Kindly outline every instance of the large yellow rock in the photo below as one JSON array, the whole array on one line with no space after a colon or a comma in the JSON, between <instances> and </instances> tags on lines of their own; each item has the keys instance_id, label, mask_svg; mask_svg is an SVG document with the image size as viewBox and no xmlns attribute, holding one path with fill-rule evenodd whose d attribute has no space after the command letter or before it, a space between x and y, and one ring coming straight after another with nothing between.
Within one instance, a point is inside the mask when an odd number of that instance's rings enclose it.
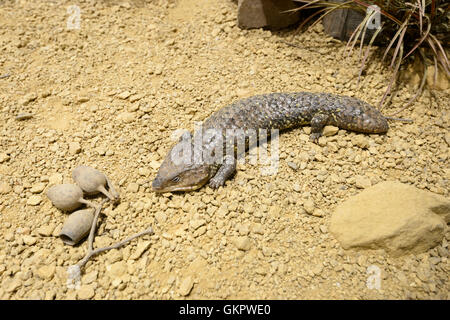
<instances>
[{"instance_id":1,"label":"large yellow rock","mask_svg":"<svg viewBox=\"0 0 450 320\"><path fill-rule=\"evenodd\" d=\"M449 199L431 192L418 189L412 186L392 181L386 181L364 190L359 194L349 199L338 206L332 216L330 224L330 231L340 243L344 249L356 248L377 249L384 249L389 253L395 256L411 253L418 253L428 250L441 242L448 222L450 222L450 203Z\"/></svg>"}]
</instances>

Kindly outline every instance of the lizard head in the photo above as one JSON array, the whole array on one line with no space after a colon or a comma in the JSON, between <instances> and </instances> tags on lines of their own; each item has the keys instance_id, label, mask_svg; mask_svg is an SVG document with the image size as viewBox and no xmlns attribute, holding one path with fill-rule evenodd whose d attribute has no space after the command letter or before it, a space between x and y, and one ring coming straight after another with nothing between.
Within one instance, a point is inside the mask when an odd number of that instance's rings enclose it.
<instances>
[{"instance_id":1,"label":"lizard head","mask_svg":"<svg viewBox=\"0 0 450 320\"><path fill-rule=\"evenodd\" d=\"M204 163L195 162L192 155L192 143L189 141L184 141L182 140L171 149L161 165L155 178L152 183L152 190L159 193L179 191L192 191L198 189L207 183L210 177L210 166Z\"/></svg>"}]
</instances>

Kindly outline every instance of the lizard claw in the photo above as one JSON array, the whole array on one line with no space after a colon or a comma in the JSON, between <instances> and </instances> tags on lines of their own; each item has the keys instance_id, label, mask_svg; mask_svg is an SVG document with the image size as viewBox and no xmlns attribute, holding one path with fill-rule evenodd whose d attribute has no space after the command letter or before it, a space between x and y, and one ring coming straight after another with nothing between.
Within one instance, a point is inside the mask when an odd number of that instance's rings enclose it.
<instances>
[{"instance_id":1,"label":"lizard claw","mask_svg":"<svg viewBox=\"0 0 450 320\"><path fill-rule=\"evenodd\" d=\"M224 181L219 181L221 180L212 178L209 182L209 186L213 189L215 189L219 188L219 187L224 185Z\"/></svg>"},{"instance_id":2,"label":"lizard claw","mask_svg":"<svg viewBox=\"0 0 450 320\"><path fill-rule=\"evenodd\" d=\"M319 139L321 135L320 133L311 133L310 136L309 140L314 143L317 144L318 144Z\"/></svg>"}]
</instances>

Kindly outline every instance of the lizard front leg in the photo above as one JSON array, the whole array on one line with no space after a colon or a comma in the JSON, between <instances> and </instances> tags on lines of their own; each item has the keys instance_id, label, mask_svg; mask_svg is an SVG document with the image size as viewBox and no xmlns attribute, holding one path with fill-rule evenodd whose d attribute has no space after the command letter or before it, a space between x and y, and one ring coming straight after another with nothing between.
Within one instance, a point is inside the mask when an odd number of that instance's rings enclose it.
<instances>
[{"instance_id":1,"label":"lizard front leg","mask_svg":"<svg viewBox=\"0 0 450 320\"><path fill-rule=\"evenodd\" d=\"M210 187L215 189L219 187L224 185L225 181L228 179L235 173L236 169L236 160L233 156L229 155L224 156L224 161L214 176L210 179L209 184Z\"/></svg>"},{"instance_id":2,"label":"lizard front leg","mask_svg":"<svg viewBox=\"0 0 450 320\"><path fill-rule=\"evenodd\" d=\"M318 140L322 134L323 130L324 127L328 124L329 116L323 113L316 113L311 120L311 128L310 141L315 142L313 143L318 143Z\"/></svg>"}]
</instances>

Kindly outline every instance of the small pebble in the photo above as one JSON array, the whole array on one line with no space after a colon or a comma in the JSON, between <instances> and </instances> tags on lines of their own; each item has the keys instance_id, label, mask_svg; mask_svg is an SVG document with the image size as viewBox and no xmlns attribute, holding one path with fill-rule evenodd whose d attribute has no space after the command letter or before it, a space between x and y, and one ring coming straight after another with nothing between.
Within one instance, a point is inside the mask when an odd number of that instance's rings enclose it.
<instances>
[{"instance_id":1,"label":"small pebble","mask_svg":"<svg viewBox=\"0 0 450 320\"><path fill-rule=\"evenodd\" d=\"M194 285L194 282L191 276L189 276L187 277L181 281L180 288L179 286L178 293L182 296L188 296L190 293Z\"/></svg>"},{"instance_id":2,"label":"small pebble","mask_svg":"<svg viewBox=\"0 0 450 320\"><path fill-rule=\"evenodd\" d=\"M95 292L92 286L90 285L82 285L77 291L77 297L82 300L85 300L93 298L95 294Z\"/></svg>"},{"instance_id":3,"label":"small pebble","mask_svg":"<svg viewBox=\"0 0 450 320\"><path fill-rule=\"evenodd\" d=\"M237 249L244 251L248 251L251 247L251 243L250 239L246 236L240 236L242 237L237 237L234 242Z\"/></svg>"},{"instance_id":4,"label":"small pebble","mask_svg":"<svg viewBox=\"0 0 450 320\"><path fill-rule=\"evenodd\" d=\"M70 155L74 155L80 153L81 151L81 144L80 146L79 142L70 142L68 151Z\"/></svg>"},{"instance_id":5,"label":"small pebble","mask_svg":"<svg viewBox=\"0 0 450 320\"><path fill-rule=\"evenodd\" d=\"M8 183L4 182L0 182L0 194L6 194L12 191L12 189L10 185Z\"/></svg>"},{"instance_id":6,"label":"small pebble","mask_svg":"<svg viewBox=\"0 0 450 320\"><path fill-rule=\"evenodd\" d=\"M40 204L42 200L41 196L37 195L33 195L29 197L27 201L27 205L36 206Z\"/></svg>"},{"instance_id":7,"label":"small pebble","mask_svg":"<svg viewBox=\"0 0 450 320\"><path fill-rule=\"evenodd\" d=\"M25 244L30 246L35 244L36 242L36 238L32 236L28 235L24 235L22 238L22 239Z\"/></svg>"},{"instance_id":8,"label":"small pebble","mask_svg":"<svg viewBox=\"0 0 450 320\"><path fill-rule=\"evenodd\" d=\"M33 117L33 114L29 113L19 113L15 118L15 120L20 121L30 119Z\"/></svg>"}]
</instances>

